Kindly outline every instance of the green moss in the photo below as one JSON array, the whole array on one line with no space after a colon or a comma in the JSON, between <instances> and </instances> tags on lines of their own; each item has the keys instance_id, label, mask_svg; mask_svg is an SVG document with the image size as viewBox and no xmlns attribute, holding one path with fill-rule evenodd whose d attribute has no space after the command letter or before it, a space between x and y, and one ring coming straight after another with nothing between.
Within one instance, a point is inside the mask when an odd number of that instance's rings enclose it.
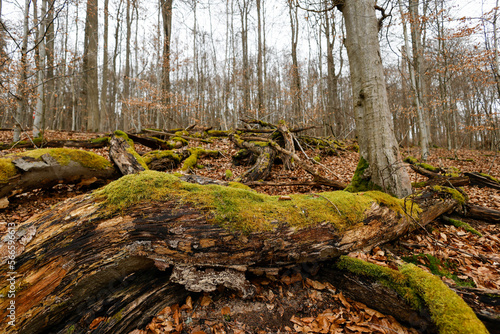
<instances>
[{"instance_id":1,"label":"green moss","mask_svg":"<svg viewBox=\"0 0 500 334\"><path fill-rule=\"evenodd\" d=\"M466 199L462 193L461 193L457 190L452 188L441 186L432 186L433 190L437 192L447 193L451 194L452 198L456 200L458 204L463 205L466 203Z\"/></svg>"},{"instance_id":2,"label":"green moss","mask_svg":"<svg viewBox=\"0 0 500 334\"><path fill-rule=\"evenodd\" d=\"M459 279L457 275L452 273L450 270L455 266L451 263L447 261L443 261L429 254L414 254L410 256L403 257L403 261L417 265L423 264L425 266L431 271L431 273L439 277L446 277L454 280L457 286L464 286L475 287L473 280L465 280Z\"/></svg>"},{"instance_id":3,"label":"green moss","mask_svg":"<svg viewBox=\"0 0 500 334\"><path fill-rule=\"evenodd\" d=\"M438 168L426 163L416 163L415 165L417 166L425 169L432 172L437 173L440 171L440 168Z\"/></svg>"},{"instance_id":4,"label":"green moss","mask_svg":"<svg viewBox=\"0 0 500 334\"><path fill-rule=\"evenodd\" d=\"M251 191L255 191L253 189L248 186L239 182L228 182L228 187L230 187L234 188L247 190Z\"/></svg>"},{"instance_id":5,"label":"green moss","mask_svg":"<svg viewBox=\"0 0 500 334\"><path fill-rule=\"evenodd\" d=\"M69 334L70 334L74 333L75 329L75 327L76 326L72 325L67 329L66 333Z\"/></svg>"},{"instance_id":6,"label":"green moss","mask_svg":"<svg viewBox=\"0 0 500 334\"><path fill-rule=\"evenodd\" d=\"M482 322L480 322L470 307L455 293L450 289L437 277L424 271L413 264L408 264L401 267L399 271L394 270L373 264L357 259L342 256L339 260L336 265L339 269L346 270L358 275L363 275L374 279L383 285L393 289L411 305L416 310L421 311L425 304L429 310L433 321L438 328L439 333L488 333Z\"/></svg>"},{"instance_id":7,"label":"green moss","mask_svg":"<svg viewBox=\"0 0 500 334\"><path fill-rule=\"evenodd\" d=\"M466 231L476 235L480 237L482 237L482 234L473 228L467 223L463 222L459 220L451 219L452 218L446 220L448 220L448 221L458 228L462 228Z\"/></svg>"},{"instance_id":8,"label":"green moss","mask_svg":"<svg viewBox=\"0 0 500 334\"><path fill-rule=\"evenodd\" d=\"M321 157L320 156L316 156L313 158L316 162L320 162L321 161Z\"/></svg>"},{"instance_id":9,"label":"green moss","mask_svg":"<svg viewBox=\"0 0 500 334\"><path fill-rule=\"evenodd\" d=\"M190 135L188 131L183 130L181 131L177 131L176 130L175 135L179 137L184 136L188 136Z\"/></svg>"},{"instance_id":10,"label":"green moss","mask_svg":"<svg viewBox=\"0 0 500 334\"><path fill-rule=\"evenodd\" d=\"M41 159L42 155L48 154L58 162L59 164L64 166L70 163L71 160L79 163L86 168L98 169L100 170L113 167L112 165L107 159L89 151L75 149L63 148L44 148L42 149L37 149L8 155L7 157L30 157L36 159Z\"/></svg>"},{"instance_id":11,"label":"green moss","mask_svg":"<svg viewBox=\"0 0 500 334\"><path fill-rule=\"evenodd\" d=\"M228 180L232 179L233 178L233 174L231 170L227 169L225 172L225 179Z\"/></svg>"},{"instance_id":12,"label":"green moss","mask_svg":"<svg viewBox=\"0 0 500 334\"><path fill-rule=\"evenodd\" d=\"M90 140L91 143L101 143L105 142L108 143L110 138L108 137L98 137L100 138L95 138Z\"/></svg>"},{"instance_id":13,"label":"green moss","mask_svg":"<svg viewBox=\"0 0 500 334\"><path fill-rule=\"evenodd\" d=\"M137 161L145 170L149 169L147 165L140 155L135 151L135 148L133 140L129 139L128 135L124 132L120 130L116 130L113 134L117 137L123 138L129 145L130 146L126 149L128 153L129 153L134 156L134 157Z\"/></svg>"},{"instance_id":14,"label":"green moss","mask_svg":"<svg viewBox=\"0 0 500 334\"><path fill-rule=\"evenodd\" d=\"M199 157L200 151L203 149L197 148L191 148L189 150L191 154L186 160L185 158L183 165L181 169L182 171L186 171L190 169L195 167L197 163Z\"/></svg>"},{"instance_id":15,"label":"green moss","mask_svg":"<svg viewBox=\"0 0 500 334\"><path fill-rule=\"evenodd\" d=\"M412 182L412 187L415 188L421 188L426 186L426 182L424 181L420 182Z\"/></svg>"},{"instance_id":16,"label":"green moss","mask_svg":"<svg viewBox=\"0 0 500 334\"><path fill-rule=\"evenodd\" d=\"M263 147L269 146L269 142L253 141L252 142L252 143L258 146Z\"/></svg>"},{"instance_id":17,"label":"green moss","mask_svg":"<svg viewBox=\"0 0 500 334\"><path fill-rule=\"evenodd\" d=\"M488 174L482 173L478 173L482 176L485 177L494 182L499 183L500 183L500 180Z\"/></svg>"},{"instance_id":18,"label":"green moss","mask_svg":"<svg viewBox=\"0 0 500 334\"><path fill-rule=\"evenodd\" d=\"M418 162L419 161L415 158L411 156L409 156L405 158L404 161L405 162L409 163L410 164L417 164Z\"/></svg>"},{"instance_id":19,"label":"green moss","mask_svg":"<svg viewBox=\"0 0 500 334\"><path fill-rule=\"evenodd\" d=\"M438 278L420 269L412 263L401 267L401 272L407 276L409 285L425 302L429 309L433 322L437 325L439 333L488 333L484 325L476 316L470 307L455 293L451 290Z\"/></svg>"},{"instance_id":20,"label":"green moss","mask_svg":"<svg viewBox=\"0 0 500 334\"><path fill-rule=\"evenodd\" d=\"M369 164L361 155L356 169L350 184L345 190L351 192L357 192L375 190L382 190L382 188L375 184L369 179L364 176L365 171L369 168Z\"/></svg>"},{"instance_id":21,"label":"green moss","mask_svg":"<svg viewBox=\"0 0 500 334\"><path fill-rule=\"evenodd\" d=\"M231 132L231 131L213 130L208 130L207 133L209 136L218 137L227 137Z\"/></svg>"},{"instance_id":22,"label":"green moss","mask_svg":"<svg viewBox=\"0 0 500 334\"><path fill-rule=\"evenodd\" d=\"M7 158L0 158L0 183L8 183L9 178L14 177L17 173L17 172L16 168L12 162L11 159Z\"/></svg>"},{"instance_id":23,"label":"green moss","mask_svg":"<svg viewBox=\"0 0 500 334\"><path fill-rule=\"evenodd\" d=\"M172 139L168 142L175 147L175 142L179 142L183 144L181 145L184 146L188 145L188 141L185 139L177 136L172 138L170 138Z\"/></svg>"},{"instance_id":24,"label":"green moss","mask_svg":"<svg viewBox=\"0 0 500 334\"><path fill-rule=\"evenodd\" d=\"M151 151L145 154L142 158L147 165L149 165L153 160L167 159L171 160L177 164L181 162L181 157L173 151L171 150L164 150L162 151L158 150L154 150L156 151Z\"/></svg>"},{"instance_id":25,"label":"green moss","mask_svg":"<svg viewBox=\"0 0 500 334\"><path fill-rule=\"evenodd\" d=\"M373 278L375 280L385 286L395 291L411 305L416 310L421 310L423 306L423 300L407 285L407 277L400 272L386 267L384 267L358 259L353 258L346 256L341 256L336 265L339 269L346 270L357 275L361 275Z\"/></svg>"},{"instance_id":26,"label":"green moss","mask_svg":"<svg viewBox=\"0 0 500 334\"><path fill-rule=\"evenodd\" d=\"M246 232L255 231L271 230L277 222L286 223L294 227L305 227L325 222L332 224L340 231L348 229L352 226L363 223L365 212L371 208L374 203L402 209L405 201L377 192L368 192L361 194L354 194L344 191L326 192L321 194L336 206L328 204L324 198L311 195L291 195L292 201L279 201L277 196L270 196L243 189L239 186L226 187L215 185L202 186L183 182L173 175L152 171L145 171L138 174L125 176L94 192L95 196L104 200L104 205L112 212L122 210L131 205L144 201L165 201L170 200L180 203L192 203L198 208L203 209L210 213L212 221L230 230L237 230Z\"/></svg>"}]
</instances>

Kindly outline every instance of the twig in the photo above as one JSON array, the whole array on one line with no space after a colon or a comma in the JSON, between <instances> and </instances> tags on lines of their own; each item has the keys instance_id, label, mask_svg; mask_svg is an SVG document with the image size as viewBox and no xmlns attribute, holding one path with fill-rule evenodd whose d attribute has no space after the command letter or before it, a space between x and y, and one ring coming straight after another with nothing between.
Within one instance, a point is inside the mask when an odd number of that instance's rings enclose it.
<instances>
[{"instance_id":1,"label":"twig","mask_svg":"<svg viewBox=\"0 0 500 334\"><path fill-rule=\"evenodd\" d=\"M340 211L336 205L334 203L324 196L320 194L312 194L312 195L321 197L328 201L329 203L333 205L339 214L341 217L342 215Z\"/></svg>"}]
</instances>

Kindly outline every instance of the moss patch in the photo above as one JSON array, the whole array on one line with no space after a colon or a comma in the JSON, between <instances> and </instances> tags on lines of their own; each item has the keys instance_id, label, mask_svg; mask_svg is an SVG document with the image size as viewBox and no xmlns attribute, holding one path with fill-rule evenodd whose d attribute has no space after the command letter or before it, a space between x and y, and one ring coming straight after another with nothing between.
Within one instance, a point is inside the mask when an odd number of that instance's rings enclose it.
<instances>
[{"instance_id":1,"label":"moss patch","mask_svg":"<svg viewBox=\"0 0 500 334\"><path fill-rule=\"evenodd\" d=\"M432 187L434 191L443 193L447 193L451 194L452 198L456 200L458 204L463 205L465 204L467 199L464 196L464 195L457 190L452 188L441 186L434 186Z\"/></svg>"},{"instance_id":2,"label":"moss patch","mask_svg":"<svg viewBox=\"0 0 500 334\"><path fill-rule=\"evenodd\" d=\"M482 237L482 234L473 228L467 223L463 222L459 220L451 219L452 218L446 220L448 221L456 227L458 228L462 228L466 231L476 235L480 237Z\"/></svg>"},{"instance_id":3,"label":"moss patch","mask_svg":"<svg viewBox=\"0 0 500 334\"><path fill-rule=\"evenodd\" d=\"M432 166L432 165L425 163L416 163L416 166L420 167L427 170L435 173L439 173L440 169L440 168Z\"/></svg>"},{"instance_id":4,"label":"moss patch","mask_svg":"<svg viewBox=\"0 0 500 334\"><path fill-rule=\"evenodd\" d=\"M345 190L351 192L359 192L364 191L377 190L381 191L382 188L375 184L369 179L364 176L365 171L369 168L369 163L361 156L350 184Z\"/></svg>"},{"instance_id":5,"label":"moss patch","mask_svg":"<svg viewBox=\"0 0 500 334\"><path fill-rule=\"evenodd\" d=\"M17 157L30 157L36 159L41 159L42 155L48 154L53 158L61 165L68 165L72 160L79 163L86 168L97 169L101 170L112 167L112 164L107 159L89 151L65 148L44 148L42 149L38 149L7 155L12 158Z\"/></svg>"},{"instance_id":6,"label":"moss patch","mask_svg":"<svg viewBox=\"0 0 500 334\"><path fill-rule=\"evenodd\" d=\"M421 264L428 268L431 272L433 274L439 277L446 277L454 280L457 286L462 286L475 287L474 281L470 280L462 280L457 277L457 275L452 273L451 271L454 266L453 264L447 261L443 261L429 254L416 254L406 257L402 257L405 262L411 263L416 265Z\"/></svg>"},{"instance_id":7,"label":"moss patch","mask_svg":"<svg viewBox=\"0 0 500 334\"><path fill-rule=\"evenodd\" d=\"M324 198L311 195L291 195L292 201L279 201L277 196L270 196L245 189L238 186L225 187L216 185L201 186L184 182L172 175L153 171L145 171L138 174L125 176L94 192L95 196L104 200L104 205L112 212L122 210L131 205L144 201L175 201L181 203L190 203L203 210L209 212L212 222L230 230L237 230L246 232L272 230L276 223L285 223L298 228L310 226L325 222L333 224L340 232L358 224L362 224L366 212L375 203L392 207L399 207L403 212L404 201L379 192L368 192L361 194L353 194L345 191L327 192L321 194L337 206L328 205Z\"/></svg>"},{"instance_id":8,"label":"moss patch","mask_svg":"<svg viewBox=\"0 0 500 334\"><path fill-rule=\"evenodd\" d=\"M494 182L499 183L500 183L500 180L488 174L482 173L478 173L482 176L485 177Z\"/></svg>"},{"instance_id":9,"label":"moss patch","mask_svg":"<svg viewBox=\"0 0 500 334\"><path fill-rule=\"evenodd\" d=\"M488 333L484 325L476 316L470 307L455 293L451 290L438 278L420 269L412 263L401 267L401 272L407 276L409 285L425 302L429 309L432 319L437 326L440 333Z\"/></svg>"},{"instance_id":10,"label":"moss patch","mask_svg":"<svg viewBox=\"0 0 500 334\"><path fill-rule=\"evenodd\" d=\"M430 311L433 322L438 326L439 333L488 333L482 322L476 316L470 307L455 293L451 290L437 277L424 271L413 264L408 264L401 267L399 271L394 270L373 264L357 259L342 256L339 260L336 265L339 269L346 270L358 275L363 275L374 279L384 285L393 289L411 305L415 310L422 310L423 305L426 305Z\"/></svg>"},{"instance_id":11,"label":"moss patch","mask_svg":"<svg viewBox=\"0 0 500 334\"><path fill-rule=\"evenodd\" d=\"M17 172L16 168L12 162L11 159L7 158L0 158L0 183L7 183L9 178L14 177L17 173Z\"/></svg>"},{"instance_id":12,"label":"moss patch","mask_svg":"<svg viewBox=\"0 0 500 334\"><path fill-rule=\"evenodd\" d=\"M98 137L100 138L95 138L90 140L91 143L101 143L106 142L104 143L109 143L109 139L111 138L107 137Z\"/></svg>"},{"instance_id":13,"label":"moss patch","mask_svg":"<svg viewBox=\"0 0 500 334\"><path fill-rule=\"evenodd\" d=\"M233 174L231 170L227 169L225 172L225 179L228 180L232 179L233 178Z\"/></svg>"},{"instance_id":14,"label":"moss patch","mask_svg":"<svg viewBox=\"0 0 500 334\"><path fill-rule=\"evenodd\" d=\"M409 156L405 158L404 161L405 162L409 163L410 164L417 164L418 162L419 161L415 158L411 156Z\"/></svg>"},{"instance_id":15,"label":"moss patch","mask_svg":"<svg viewBox=\"0 0 500 334\"><path fill-rule=\"evenodd\" d=\"M116 130L114 133L115 136L123 139L129 144L129 148L127 148L127 152L133 155L134 157L137 161L145 170L149 169L147 165L140 155L135 151L134 141L130 139L126 133L120 130Z\"/></svg>"},{"instance_id":16,"label":"moss patch","mask_svg":"<svg viewBox=\"0 0 500 334\"><path fill-rule=\"evenodd\" d=\"M165 159L165 158L173 161L176 163L180 163L181 161L181 157L173 151L171 150L165 150L161 151L159 150L148 152L148 153L141 157L148 166L152 161L156 160Z\"/></svg>"}]
</instances>

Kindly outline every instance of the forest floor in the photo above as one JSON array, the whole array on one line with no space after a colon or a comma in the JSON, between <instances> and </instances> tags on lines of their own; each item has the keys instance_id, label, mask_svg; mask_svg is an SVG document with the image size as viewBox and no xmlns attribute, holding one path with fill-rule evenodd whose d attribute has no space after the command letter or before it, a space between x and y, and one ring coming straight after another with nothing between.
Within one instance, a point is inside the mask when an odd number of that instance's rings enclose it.
<instances>
[{"instance_id":1,"label":"forest floor","mask_svg":"<svg viewBox=\"0 0 500 334\"><path fill-rule=\"evenodd\" d=\"M309 264L291 268L274 276L257 276L249 278L258 290L255 296L246 300L240 299L230 290L222 290L207 294L192 293L183 304L170 305L159 313L146 328L134 330L133 334L158 333L279 333L417 333L415 329L404 327L393 318L371 309L360 303L346 298L332 285L321 280L321 264ZM394 258L401 258L441 277L446 284L453 287L461 285L500 290L500 226L469 219L462 219L482 235L477 235L439 220L398 240L375 249L369 253L358 253L349 255L377 264L395 268ZM47 210L55 203L93 190L89 187L60 184L48 190L38 190L16 195L10 199L10 206L0 211L0 236L6 232L6 222L20 223L37 213ZM456 168L463 172L485 172L499 179L500 175L500 155L494 152L463 149L452 151L434 147L428 160L429 164L443 168ZM225 181L227 169L235 176L241 175L248 167L232 165L232 158L238 150L227 139L222 138L210 143L202 143L203 148L221 151L221 157L201 159L198 164L204 167L193 171L198 175ZM349 183L358 162L359 154L351 150L339 151L337 156L322 156L320 169L323 174L331 179ZM465 190L471 203L500 210L500 191L491 189L466 186ZM254 186L255 191L275 195L329 191L328 187L288 186ZM281 165L275 165L270 178L277 182L305 181L312 178L302 170L284 171ZM46 135L48 140L61 139L84 139L95 138L99 134L75 133L48 131ZM419 148L403 148L402 156L419 156ZM0 142L12 142L11 132L0 131ZM425 178L408 169L413 182L421 181ZM107 148L91 150L108 158ZM141 154L151 149L137 144L135 149ZM310 157L319 156L318 152L310 149L304 152ZM0 156L20 150L16 148L0 152ZM190 146L200 146L198 142L190 142ZM479 260L483 254L489 260ZM104 320L97 318L94 325Z\"/></svg>"}]
</instances>

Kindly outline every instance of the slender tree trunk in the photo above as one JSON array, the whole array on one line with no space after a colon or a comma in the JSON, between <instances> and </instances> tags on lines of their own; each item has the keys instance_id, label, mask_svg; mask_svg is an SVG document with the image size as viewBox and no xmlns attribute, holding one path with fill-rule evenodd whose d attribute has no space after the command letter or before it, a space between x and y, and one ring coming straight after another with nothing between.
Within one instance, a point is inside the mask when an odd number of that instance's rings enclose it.
<instances>
[{"instance_id":1,"label":"slender tree trunk","mask_svg":"<svg viewBox=\"0 0 500 334\"><path fill-rule=\"evenodd\" d=\"M17 89L17 108L14 121L14 132L13 141L16 142L20 140L20 136L21 132L23 115L26 111L27 101L26 91L27 69L27 50L29 31L29 9L31 1L29 0L25 0L24 14L23 25L23 34L21 47L20 68L19 79Z\"/></svg>"},{"instance_id":2,"label":"slender tree trunk","mask_svg":"<svg viewBox=\"0 0 500 334\"><path fill-rule=\"evenodd\" d=\"M301 85L299 72L299 68L297 56L298 36L299 32L298 9L295 5L294 0L288 0L290 22L291 32L291 45L292 67L291 71L292 81L291 91L292 97L292 114L297 120L300 119L302 109L301 90Z\"/></svg>"},{"instance_id":3,"label":"slender tree trunk","mask_svg":"<svg viewBox=\"0 0 500 334\"><path fill-rule=\"evenodd\" d=\"M250 94L250 70L249 66L248 43L248 17L250 6L250 0L242 0L238 2L240 12L241 24L242 53L242 66L243 78L242 82L243 96L243 103L242 107L244 116L248 118L251 107Z\"/></svg>"},{"instance_id":4,"label":"slender tree trunk","mask_svg":"<svg viewBox=\"0 0 500 334\"><path fill-rule=\"evenodd\" d=\"M47 124L53 124L51 128L56 129L55 125L57 121L56 116L57 112L56 107L56 91L57 87L56 82L54 79L55 43L55 32L54 27L55 23L54 20L55 0L49 0L48 3L46 25L46 79L45 90L46 94L45 105L45 115L43 123L43 127L45 127L47 122L51 122Z\"/></svg>"},{"instance_id":5,"label":"slender tree trunk","mask_svg":"<svg viewBox=\"0 0 500 334\"><path fill-rule=\"evenodd\" d=\"M378 38L378 21L375 14L374 3L370 0L348 0L343 6L346 29L346 45L349 57L356 126L361 158L369 164L361 177L367 178L377 186L398 197L403 197L411 194L411 186L408 174L400 156L398 144L394 135L393 124L389 107L383 66L380 54L380 48Z\"/></svg>"},{"instance_id":6,"label":"slender tree trunk","mask_svg":"<svg viewBox=\"0 0 500 334\"><path fill-rule=\"evenodd\" d=\"M262 75L263 75L263 63L262 56L263 58L262 49L262 36L261 15L262 17L261 8L261 0L256 0L257 14L257 21L258 39L257 43L258 43L257 68L257 84L258 92L257 113L257 119L263 114L264 104L264 91Z\"/></svg>"},{"instance_id":7,"label":"slender tree trunk","mask_svg":"<svg viewBox=\"0 0 500 334\"><path fill-rule=\"evenodd\" d=\"M108 75L109 71L108 58L108 33L109 25L108 27L109 13L109 0L104 0L104 16L103 49L103 63L102 76L101 97L100 101L101 105L100 110L100 117L101 121L99 125L99 131L110 130L110 119L107 115L107 102L108 96L107 92L108 86Z\"/></svg>"},{"instance_id":8,"label":"slender tree trunk","mask_svg":"<svg viewBox=\"0 0 500 334\"><path fill-rule=\"evenodd\" d=\"M45 62L46 58L45 37L46 22L47 0L42 0L41 9L41 17L38 28L37 40L38 46L37 76L37 97L36 108L33 126L33 137L39 137L40 133L43 129L43 122L45 110L45 73L46 69ZM35 9L36 4L34 4Z\"/></svg>"},{"instance_id":9,"label":"slender tree trunk","mask_svg":"<svg viewBox=\"0 0 500 334\"><path fill-rule=\"evenodd\" d=\"M121 21L121 15L120 10L124 0L120 0L117 12L118 13L116 22L117 21L115 29L114 40L115 44L114 49L112 63L112 78L113 76L112 90L110 102L109 113L110 117L116 118L116 113L117 87L117 59L118 55L119 41ZM118 122L115 122L115 128L118 127ZM114 131L114 128L110 129Z\"/></svg>"},{"instance_id":10,"label":"slender tree trunk","mask_svg":"<svg viewBox=\"0 0 500 334\"><path fill-rule=\"evenodd\" d=\"M91 131L95 131L98 129L100 121L99 116L98 71L97 65L98 51L98 0L87 0L85 32L84 51L83 61L84 93L84 97L87 118L87 129Z\"/></svg>"},{"instance_id":11,"label":"slender tree trunk","mask_svg":"<svg viewBox=\"0 0 500 334\"><path fill-rule=\"evenodd\" d=\"M163 46L162 69L162 82L161 87L162 101L164 105L167 109L167 117L170 118L172 117L171 112L171 100L170 96L171 92L170 73L170 43L171 39L172 19L172 8L173 0L161 0L161 8L163 23L163 31L164 35Z\"/></svg>"}]
</instances>

